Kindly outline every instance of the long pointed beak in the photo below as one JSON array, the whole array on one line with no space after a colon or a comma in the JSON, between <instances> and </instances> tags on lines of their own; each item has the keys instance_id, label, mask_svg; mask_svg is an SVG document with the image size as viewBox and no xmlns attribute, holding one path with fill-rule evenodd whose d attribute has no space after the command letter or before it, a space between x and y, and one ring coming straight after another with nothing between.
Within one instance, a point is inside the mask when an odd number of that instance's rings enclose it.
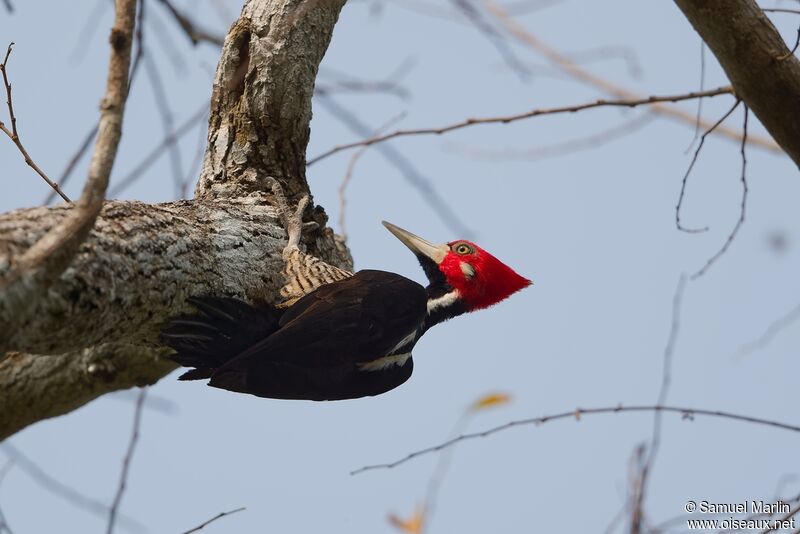
<instances>
[{"instance_id":1,"label":"long pointed beak","mask_svg":"<svg viewBox=\"0 0 800 534\"><path fill-rule=\"evenodd\" d=\"M441 263L449 251L449 247L445 244L437 245L419 237L414 234L403 229L386 221L382 221L382 224L396 237L412 251L417 255L427 256L437 264Z\"/></svg>"}]
</instances>

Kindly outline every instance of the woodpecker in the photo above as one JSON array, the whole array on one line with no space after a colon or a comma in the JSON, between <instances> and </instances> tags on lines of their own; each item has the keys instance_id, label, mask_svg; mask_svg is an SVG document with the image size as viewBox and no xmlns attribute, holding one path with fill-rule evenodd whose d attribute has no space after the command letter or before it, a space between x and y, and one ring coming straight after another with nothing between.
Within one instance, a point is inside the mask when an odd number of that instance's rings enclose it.
<instances>
[{"instance_id":1,"label":"woodpecker","mask_svg":"<svg viewBox=\"0 0 800 534\"><path fill-rule=\"evenodd\" d=\"M378 395L402 385L413 372L412 350L422 335L431 327L459 315L492 306L532 283L474 243L464 240L433 244L384 220L383 225L415 254L428 280L427 287L395 273L376 270L362 270L353 274L337 269L335 281L318 284L303 280L314 289L282 308L268 305L253 306L236 298L199 296L188 299L201 313L175 317L162 332L162 339L178 353L170 357L181 365L195 368L180 376L179 380L210 379L208 386L274 399L339 400ZM290 254L294 251L290 231Z\"/></svg>"}]
</instances>

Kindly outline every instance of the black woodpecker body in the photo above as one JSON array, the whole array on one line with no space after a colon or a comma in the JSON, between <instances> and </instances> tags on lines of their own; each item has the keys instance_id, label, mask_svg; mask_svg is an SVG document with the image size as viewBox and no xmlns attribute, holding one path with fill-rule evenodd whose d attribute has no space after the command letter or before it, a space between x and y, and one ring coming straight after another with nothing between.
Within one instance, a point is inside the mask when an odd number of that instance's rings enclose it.
<instances>
[{"instance_id":1,"label":"black woodpecker body","mask_svg":"<svg viewBox=\"0 0 800 534\"><path fill-rule=\"evenodd\" d=\"M417 341L432 326L463 313L490 306L532 283L471 242L461 240L437 246L389 223L383 224L415 254L429 279L427 288L395 273L373 270L363 270L343 279L319 286L284 309L269 306L255 307L232 298L196 297L189 300L201 313L194 315L175 317L162 332L163 340L178 352L172 358L181 365L194 368L179 378L185 380L210 378L209 386L276 399L338 400L377 395L397 387L409 378L413 369L412 351Z\"/></svg>"}]
</instances>

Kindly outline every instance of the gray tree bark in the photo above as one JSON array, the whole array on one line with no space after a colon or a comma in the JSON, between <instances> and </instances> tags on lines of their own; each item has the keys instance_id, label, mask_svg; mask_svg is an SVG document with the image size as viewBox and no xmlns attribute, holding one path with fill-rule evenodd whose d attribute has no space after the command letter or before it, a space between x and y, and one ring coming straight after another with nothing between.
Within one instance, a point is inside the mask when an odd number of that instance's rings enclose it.
<instances>
[{"instance_id":1,"label":"gray tree bark","mask_svg":"<svg viewBox=\"0 0 800 534\"><path fill-rule=\"evenodd\" d=\"M106 202L95 223L65 270L35 299L23 302L7 301L0 314L0 396L0 440L37 421L68 412L107 392L156 382L175 367L162 357L165 351L157 336L168 316L186 311L185 298L202 293L276 302L283 284L281 255L287 237L276 217L266 177L275 176L290 196L309 191L305 178L305 157L311 114L311 97L318 68L344 0L248 0L225 40L214 84L205 161L194 200L152 205L136 202ZM13 270L17 262L44 235L70 217L77 207L67 206L18 210L0 215L0 279ZM320 207L306 213L323 227L303 239L308 251L333 265L352 270L350 253L325 225L326 216Z\"/></svg>"}]
</instances>

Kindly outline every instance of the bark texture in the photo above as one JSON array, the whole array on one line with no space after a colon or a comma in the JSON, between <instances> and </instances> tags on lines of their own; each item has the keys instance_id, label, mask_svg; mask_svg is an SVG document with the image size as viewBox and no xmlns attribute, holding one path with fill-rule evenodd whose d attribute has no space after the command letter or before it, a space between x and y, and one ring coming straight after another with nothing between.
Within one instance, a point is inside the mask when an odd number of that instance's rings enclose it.
<instances>
[{"instance_id":1,"label":"bark texture","mask_svg":"<svg viewBox=\"0 0 800 534\"><path fill-rule=\"evenodd\" d=\"M195 200L152 205L136 202L106 202L90 232L82 239L70 264L37 297L0 306L0 440L39 420L68 412L109 391L154 383L175 367L160 356L164 355L157 333L170 315L187 311L185 299L192 294L230 295L249 300L279 301L286 233L276 219L267 176L275 176L290 196L308 191L305 175L305 151L308 141L314 80L344 0L248 0L226 39L214 84L206 157ZM75 216L78 206L20 209L0 216L0 281L47 232ZM326 218L320 207L307 213L323 227L303 236L308 252L340 268L352 270L352 261L345 245L324 226Z\"/></svg>"},{"instance_id":2,"label":"bark texture","mask_svg":"<svg viewBox=\"0 0 800 534\"><path fill-rule=\"evenodd\" d=\"M12 314L20 318L32 313L34 305L70 264L81 244L86 238L103 206L106 191L122 132L123 117L129 86L132 41L135 24L137 0L115 0L115 21L110 33L111 49L105 95L101 103L97 137L89 168L88 177L81 196L74 209L22 251L8 258L5 269L0 272L0 316ZM0 333L5 326L0 318Z\"/></svg>"},{"instance_id":3,"label":"bark texture","mask_svg":"<svg viewBox=\"0 0 800 534\"><path fill-rule=\"evenodd\" d=\"M678 6L715 55L728 76L737 95L749 106L776 141L798 166L800 166L800 61L792 54L774 26L754 0L674 0Z\"/></svg>"},{"instance_id":4,"label":"bark texture","mask_svg":"<svg viewBox=\"0 0 800 534\"><path fill-rule=\"evenodd\" d=\"M319 64L331 38L333 28L345 0L274 0L270 2L249 2L244 8L240 18L227 35L213 88L208 143L200 178L195 191L196 198L240 197L253 191L266 191L264 177L273 176L283 184L289 196L309 192L305 179L306 151L310 133L311 101Z\"/></svg>"},{"instance_id":5,"label":"bark texture","mask_svg":"<svg viewBox=\"0 0 800 534\"><path fill-rule=\"evenodd\" d=\"M53 356L10 353L0 363L0 389L4 396L3 412L0 422L0 441L39 420L65 414L110 391L152 384L176 367L172 363L161 358L166 351L113 343Z\"/></svg>"}]
</instances>

